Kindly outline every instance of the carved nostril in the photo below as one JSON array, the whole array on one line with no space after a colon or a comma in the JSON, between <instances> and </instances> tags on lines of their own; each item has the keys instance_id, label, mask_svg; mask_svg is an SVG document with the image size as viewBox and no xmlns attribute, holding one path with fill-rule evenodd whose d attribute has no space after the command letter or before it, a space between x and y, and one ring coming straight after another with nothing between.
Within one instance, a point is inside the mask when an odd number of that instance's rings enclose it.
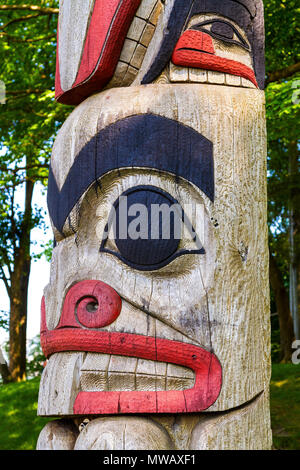
<instances>
[{"instance_id":1,"label":"carved nostril","mask_svg":"<svg viewBox=\"0 0 300 470\"><path fill-rule=\"evenodd\" d=\"M121 310L121 299L115 290L106 284L100 281L84 281L72 287L75 295L77 290L79 299L76 304L75 311L75 315L78 322L83 326L89 328L100 328L108 325L114 322L119 315ZM86 295L81 296L85 290Z\"/></svg>"},{"instance_id":2,"label":"carved nostril","mask_svg":"<svg viewBox=\"0 0 300 470\"><path fill-rule=\"evenodd\" d=\"M94 301L95 302L90 302L86 305L86 309L89 313L93 313L97 312L98 308L99 308L99 304L98 303Z\"/></svg>"},{"instance_id":3,"label":"carved nostril","mask_svg":"<svg viewBox=\"0 0 300 470\"><path fill-rule=\"evenodd\" d=\"M121 298L115 290L107 284L101 281L91 280L85 280L77 283L70 288L65 299L59 324L57 328L73 327L78 328L79 326L91 329L95 329L102 328L109 325L115 321L120 314L122 306L122 302Z\"/></svg>"}]
</instances>

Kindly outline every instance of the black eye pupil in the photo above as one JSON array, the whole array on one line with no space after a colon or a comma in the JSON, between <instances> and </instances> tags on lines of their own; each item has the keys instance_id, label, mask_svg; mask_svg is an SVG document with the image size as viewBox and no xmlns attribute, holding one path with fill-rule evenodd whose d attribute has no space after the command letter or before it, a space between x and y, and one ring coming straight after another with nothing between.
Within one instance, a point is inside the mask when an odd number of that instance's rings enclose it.
<instances>
[{"instance_id":1,"label":"black eye pupil","mask_svg":"<svg viewBox=\"0 0 300 470\"><path fill-rule=\"evenodd\" d=\"M227 39L233 39L234 35L234 32L232 28L229 24L221 22L215 22L212 24L211 31L212 33L217 35L225 37Z\"/></svg>"},{"instance_id":2,"label":"black eye pupil","mask_svg":"<svg viewBox=\"0 0 300 470\"><path fill-rule=\"evenodd\" d=\"M127 194L127 204L124 206L119 204L116 208L116 219L115 242L118 249L122 257L128 262L134 265L143 266L148 266L159 265L169 258L177 251L181 237L182 215L179 210L174 208L176 202L158 190L146 189L137 190ZM124 235L124 226L121 230L120 223L123 219L127 221ZM127 214L119 213L125 210ZM139 212L139 205L143 210Z\"/></svg>"}]
</instances>

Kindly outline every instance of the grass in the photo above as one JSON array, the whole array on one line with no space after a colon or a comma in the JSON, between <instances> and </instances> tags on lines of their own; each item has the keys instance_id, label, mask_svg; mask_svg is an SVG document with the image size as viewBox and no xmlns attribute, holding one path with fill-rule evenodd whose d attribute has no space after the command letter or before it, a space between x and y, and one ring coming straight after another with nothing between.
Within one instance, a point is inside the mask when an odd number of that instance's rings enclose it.
<instances>
[{"instance_id":1,"label":"grass","mask_svg":"<svg viewBox=\"0 0 300 470\"><path fill-rule=\"evenodd\" d=\"M41 430L48 421L43 418L37 417L37 402L39 383L39 379L36 378L25 382L14 383L3 386L0 386L0 450L30 450L35 449L37 439Z\"/></svg>"},{"instance_id":2,"label":"grass","mask_svg":"<svg viewBox=\"0 0 300 470\"><path fill-rule=\"evenodd\" d=\"M275 449L281 450L300 450L300 365L286 364L277 364L273 366L273 371L271 383L271 412L273 435L273 442Z\"/></svg>"},{"instance_id":3,"label":"grass","mask_svg":"<svg viewBox=\"0 0 300 470\"><path fill-rule=\"evenodd\" d=\"M35 379L24 382L0 386L0 450L31 450L35 449L36 444L39 433L46 423L48 419L36 417L39 379ZM292 365L274 364L271 385L271 412L274 441L274 448L282 450L300 450L300 366Z\"/></svg>"}]
</instances>

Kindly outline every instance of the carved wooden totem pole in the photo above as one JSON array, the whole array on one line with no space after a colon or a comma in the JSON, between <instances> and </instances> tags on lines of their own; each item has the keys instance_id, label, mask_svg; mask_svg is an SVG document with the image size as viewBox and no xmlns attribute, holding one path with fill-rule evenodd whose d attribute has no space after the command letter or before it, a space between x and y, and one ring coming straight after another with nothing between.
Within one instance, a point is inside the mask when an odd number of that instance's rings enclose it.
<instances>
[{"instance_id":1,"label":"carved wooden totem pole","mask_svg":"<svg viewBox=\"0 0 300 470\"><path fill-rule=\"evenodd\" d=\"M37 449L184 449L269 449L271 445L269 405L270 349L266 205L266 141L264 99L264 28L262 0L60 0L56 85L57 101L77 106L61 129L54 145L49 178L48 203L56 244L53 254L50 279L42 303L41 342L47 361L41 380L38 415L58 417L41 431Z\"/></svg>"}]
</instances>

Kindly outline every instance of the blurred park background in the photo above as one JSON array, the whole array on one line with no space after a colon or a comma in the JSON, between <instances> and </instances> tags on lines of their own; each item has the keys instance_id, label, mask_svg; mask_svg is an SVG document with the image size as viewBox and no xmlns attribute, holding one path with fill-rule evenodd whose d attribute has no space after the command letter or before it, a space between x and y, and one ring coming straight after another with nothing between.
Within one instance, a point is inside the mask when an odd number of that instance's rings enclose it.
<instances>
[{"instance_id":1,"label":"blurred park background","mask_svg":"<svg viewBox=\"0 0 300 470\"><path fill-rule=\"evenodd\" d=\"M20 0L3 0L0 6L0 263L0 340L2 363L0 367L0 418L5 425L0 427L0 449L34 449L37 437L46 420L36 417L38 385L44 361L39 342L39 307L43 288L48 280L52 246L52 235L46 210L46 190L50 155L55 135L73 108L55 103L54 96L58 0L36 0L25 4ZM272 348L271 414L275 449L300 449L300 244L299 120L300 110L300 8L298 0L264 0L266 31L266 97L268 144L268 207Z\"/></svg>"}]
</instances>

